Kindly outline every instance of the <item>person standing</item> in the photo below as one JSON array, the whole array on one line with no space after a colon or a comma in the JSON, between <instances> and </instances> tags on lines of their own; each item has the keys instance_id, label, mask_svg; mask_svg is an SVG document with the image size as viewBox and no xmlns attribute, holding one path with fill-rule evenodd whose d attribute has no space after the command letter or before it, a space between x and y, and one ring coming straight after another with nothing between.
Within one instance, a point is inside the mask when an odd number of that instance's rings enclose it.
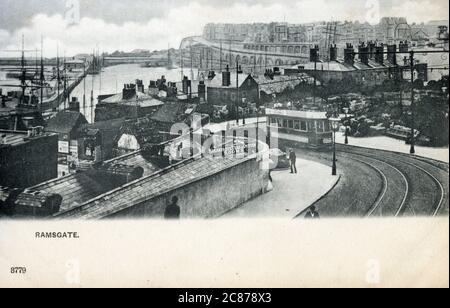
<instances>
[{"instance_id":1,"label":"person standing","mask_svg":"<svg viewBox=\"0 0 450 308\"><path fill-rule=\"evenodd\" d=\"M320 216L318 212L317 211L315 206L311 206L306 215L305 214L305 219L320 219Z\"/></svg>"},{"instance_id":2,"label":"person standing","mask_svg":"<svg viewBox=\"0 0 450 308\"><path fill-rule=\"evenodd\" d=\"M172 199L172 203L167 206L165 211L164 218L167 220L176 220L180 219L180 208L178 205L178 201L179 201L178 197L174 196Z\"/></svg>"},{"instance_id":3,"label":"person standing","mask_svg":"<svg viewBox=\"0 0 450 308\"><path fill-rule=\"evenodd\" d=\"M291 167L291 174L296 174L298 173L297 171L296 162L297 156L296 158L296 154L291 148L289 156Z\"/></svg>"}]
</instances>

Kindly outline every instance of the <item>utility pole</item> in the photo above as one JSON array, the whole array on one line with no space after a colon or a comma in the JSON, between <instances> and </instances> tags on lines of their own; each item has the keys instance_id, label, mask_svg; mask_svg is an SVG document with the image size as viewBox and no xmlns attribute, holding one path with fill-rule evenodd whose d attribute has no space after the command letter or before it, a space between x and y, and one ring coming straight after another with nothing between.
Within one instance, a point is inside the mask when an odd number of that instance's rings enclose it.
<instances>
[{"instance_id":1,"label":"utility pole","mask_svg":"<svg viewBox=\"0 0 450 308\"><path fill-rule=\"evenodd\" d=\"M64 51L64 84L64 90L63 94L64 102L63 110L66 110L67 108L67 103L66 99L67 93L67 81L66 60L66 52Z\"/></svg>"},{"instance_id":2,"label":"utility pole","mask_svg":"<svg viewBox=\"0 0 450 308\"><path fill-rule=\"evenodd\" d=\"M414 51L411 51L410 54L411 77L411 145L410 154L415 154L415 104L414 85L414 65L415 67L414 58Z\"/></svg>"},{"instance_id":3,"label":"utility pole","mask_svg":"<svg viewBox=\"0 0 450 308\"><path fill-rule=\"evenodd\" d=\"M44 70L43 51L43 36L41 36L41 49L40 74L40 87L41 85L40 94L40 111L42 111L43 99L43 89L45 81Z\"/></svg>"},{"instance_id":4,"label":"utility pole","mask_svg":"<svg viewBox=\"0 0 450 308\"><path fill-rule=\"evenodd\" d=\"M239 125L239 64L237 60L236 61L236 124Z\"/></svg>"},{"instance_id":5,"label":"utility pole","mask_svg":"<svg viewBox=\"0 0 450 308\"><path fill-rule=\"evenodd\" d=\"M57 107L59 112L60 104L60 68L59 51L59 44L57 44Z\"/></svg>"},{"instance_id":6,"label":"utility pole","mask_svg":"<svg viewBox=\"0 0 450 308\"><path fill-rule=\"evenodd\" d=\"M194 80L193 65L193 58L192 47L192 43L190 46L190 66L191 80Z\"/></svg>"},{"instance_id":7,"label":"utility pole","mask_svg":"<svg viewBox=\"0 0 450 308\"><path fill-rule=\"evenodd\" d=\"M87 78L86 71L86 63L85 61L83 68L83 112L86 117L86 76Z\"/></svg>"},{"instance_id":8,"label":"utility pole","mask_svg":"<svg viewBox=\"0 0 450 308\"><path fill-rule=\"evenodd\" d=\"M91 75L92 81L91 93L91 97L90 112L91 124L94 123L94 117L93 113L94 107L94 93L93 95L94 89L94 77L95 71L93 75ZM95 62L96 60L95 53L95 49L94 48L93 55L93 62L95 68L96 66Z\"/></svg>"},{"instance_id":9,"label":"utility pole","mask_svg":"<svg viewBox=\"0 0 450 308\"><path fill-rule=\"evenodd\" d=\"M222 56L222 52L223 48L222 44L222 40L220 40L220 71L218 72L222 72L222 59L223 61Z\"/></svg>"}]
</instances>

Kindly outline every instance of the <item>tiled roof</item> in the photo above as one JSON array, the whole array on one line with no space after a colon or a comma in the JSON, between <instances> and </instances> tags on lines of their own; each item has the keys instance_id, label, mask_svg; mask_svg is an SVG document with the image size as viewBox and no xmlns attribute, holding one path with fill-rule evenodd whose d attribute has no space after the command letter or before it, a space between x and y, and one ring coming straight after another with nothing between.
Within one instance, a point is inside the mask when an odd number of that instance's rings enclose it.
<instances>
[{"instance_id":1,"label":"tiled roof","mask_svg":"<svg viewBox=\"0 0 450 308\"><path fill-rule=\"evenodd\" d=\"M183 162L178 165L170 167L152 175L133 182L90 201L71 211L62 214L58 216L59 218L82 219L100 219L125 209L138 203L149 200L165 193L215 174L252 158L246 158L242 159L232 158L219 159L199 158Z\"/></svg>"},{"instance_id":2,"label":"tiled roof","mask_svg":"<svg viewBox=\"0 0 450 308\"><path fill-rule=\"evenodd\" d=\"M230 79L231 83L230 86L226 87L223 86L223 77L221 73L215 75L214 79L207 83L207 87L216 88L236 88L237 83L236 81L237 77L235 73L230 72ZM238 84L240 88L248 78L252 78L251 75L245 74L241 73L243 74L238 74Z\"/></svg>"},{"instance_id":3,"label":"tiled roof","mask_svg":"<svg viewBox=\"0 0 450 308\"><path fill-rule=\"evenodd\" d=\"M29 189L35 191L40 191L43 193L58 194L63 198L61 206L61 211L67 210L82 204L94 198L115 188L105 181L102 176L95 175L95 172L81 172L43 183ZM104 163L107 164L113 162L135 167L140 167L144 169L144 176L151 174L160 169L154 165L143 157L140 151L116 158Z\"/></svg>"},{"instance_id":4,"label":"tiled roof","mask_svg":"<svg viewBox=\"0 0 450 308\"><path fill-rule=\"evenodd\" d=\"M121 93L114 95L102 100L101 103L104 104L118 104L118 103L130 105L137 105L144 108L149 107L156 107L164 105L164 102L161 101L141 92L137 92L135 96L129 99L123 99L123 94Z\"/></svg>"},{"instance_id":5,"label":"tiled roof","mask_svg":"<svg viewBox=\"0 0 450 308\"><path fill-rule=\"evenodd\" d=\"M0 137L5 137L4 142L5 145L16 146L27 143L31 140L34 140L40 138L45 138L50 136L53 134L45 133L34 137L28 138L27 132L9 132L1 131L0 129Z\"/></svg>"},{"instance_id":6,"label":"tiled roof","mask_svg":"<svg viewBox=\"0 0 450 308\"><path fill-rule=\"evenodd\" d=\"M180 120L180 116L183 115L188 106L182 103L174 102L167 102L166 104L159 109L156 113L152 115L151 119L159 122L170 123L176 123Z\"/></svg>"},{"instance_id":7,"label":"tiled roof","mask_svg":"<svg viewBox=\"0 0 450 308\"><path fill-rule=\"evenodd\" d=\"M78 123L84 124L88 123L84 116L80 112L68 111L61 111L54 117L49 120L47 124L46 131L58 133L69 133L75 128Z\"/></svg>"},{"instance_id":8,"label":"tiled roof","mask_svg":"<svg viewBox=\"0 0 450 308\"><path fill-rule=\"evenodd\" d=\"M302 74L297 76L291 75L293 76L274 76L273 79L265 76L260 76L255 78L256 82L260 85L259 89L267 94L278 94L282 92L287 89L293 89L303 81L307 81L311 78L305 74Z\"/></svg>"},{"instance_id":9,"label":"tiled roof","mask_svg":"<svg viewBox=\"0 0 450 308\"><path fill-rule=\"evenodd\" d=\"M146 117L135 120L129 120L123 124L117 137L120 138L124 134L132 135L136 138L141 148L148 144L158 144L162 142L162 138L159 132L160 128L157 122L147 117Z\"/></svg>"}]
</instances>

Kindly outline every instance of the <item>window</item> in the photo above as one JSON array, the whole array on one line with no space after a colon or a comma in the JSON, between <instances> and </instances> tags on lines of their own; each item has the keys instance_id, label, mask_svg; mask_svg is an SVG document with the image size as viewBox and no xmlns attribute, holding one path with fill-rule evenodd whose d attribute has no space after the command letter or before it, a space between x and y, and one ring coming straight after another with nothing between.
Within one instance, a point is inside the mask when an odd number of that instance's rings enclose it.
<instances>
[{"instance_id":1,"label":"window","mask_svg":"<svg viewBox=\"0 0 450 308\"><path fill-rule=\"evenodd\" d=\"M281 129L282 125L282 119L278 118L277 120L278 124L278 128L279 126Z\"/></svg>"},{"instance_id":2,"label":"window","mask_svg":"<svg viewBox=\"0 0 450 308\"><path fill-rule=\"evenodd\" d=\"M294 122L294 129L296 130L300 130L300 121L296 120Z\"/></svg>"},{"instance_id":3,"label":"window","mask_svg":"<svg viewBox=\"0 0 450 308\"><path fill-rule=\"evenodd\" d=\"M305 133L308 129L307 128L307 122L303 121L301 121L300 124L300 129L301 131L305 131Z\"/></svg>"},{"instance_id":4,"label":"window","mask_svg":"<svg viewBox=\"0 0 450 308\"><path fill-rule=\"evenodd\" d=\"M324 122L322 121L317 121L316 124L317 132L319 133L323 133L324 131Z\"/></svg>"},{"instance_id":5,"label":"window","mask_svg":"<svg viewBox=\"0 0 450 308\"><path fill-rule=\"evenodd\" d=\"M294 121L293 120L289 120L288 123L288 127L289 129L293 129L294 127Z\"/></svg>"},{"instance_id":6,"label":"window","mask_svg":"<svg viewBox=\"0 0 450 308\"><path fill-rule=\"evenodd\" d=\"M283 128L288 128L288 121L289 120L285 119L283 121Z\"/></svg>"}]
</instances>

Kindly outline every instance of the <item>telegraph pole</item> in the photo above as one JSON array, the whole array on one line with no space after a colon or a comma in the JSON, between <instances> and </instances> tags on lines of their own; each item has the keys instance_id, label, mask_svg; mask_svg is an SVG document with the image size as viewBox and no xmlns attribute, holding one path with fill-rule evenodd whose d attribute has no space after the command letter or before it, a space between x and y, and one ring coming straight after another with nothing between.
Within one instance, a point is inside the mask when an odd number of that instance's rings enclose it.
<instances>
[{"instance_id":1,"label":"telegraph pole","mask_svg":"<svg viewBox=\"0 0 450 308\"><path fill-rule=\"evenodd\" d=\"M219 60L220 64L219 63L220 67L220 71L218 72L222 72L222 60L223 62L222 56L222 52L223 48L222 44L222 40L220 40L220 62Z\"/></svg>"},{"instance_id":2,"label":"telegraph pole","mask_svg":"<svg viewBox=\"0 0 450 308\"><path fill-rule=\"evenodd\" d=\"M44 74L44 70L43 51L43 38L41 35L41 52L40 75L40 87L41 85L40 94L40 109L42 112L43 98L43 90L45 78Z\"/></svg>"},{"instance_id":3,"label":"telegraph pole","mask_svg":"<svg viewBox=\"0 0 450 308\"><path fill-rule=\"evenodd\" d=\"M236 63L236 124L239 125L239 64L237 60Z\"/></svg>"},{"instance_id":4,"label":"telegraph pole","mask_svg":"<svg viewBox=\"0 0 450 308\"><path fill-rule=\"evenodd\" d=\"M415 105L414 84L414 55L414 51L411 51L410 54L411 77L411 145L410 154L415 154Z\"/></svg>"}]
</instances>

